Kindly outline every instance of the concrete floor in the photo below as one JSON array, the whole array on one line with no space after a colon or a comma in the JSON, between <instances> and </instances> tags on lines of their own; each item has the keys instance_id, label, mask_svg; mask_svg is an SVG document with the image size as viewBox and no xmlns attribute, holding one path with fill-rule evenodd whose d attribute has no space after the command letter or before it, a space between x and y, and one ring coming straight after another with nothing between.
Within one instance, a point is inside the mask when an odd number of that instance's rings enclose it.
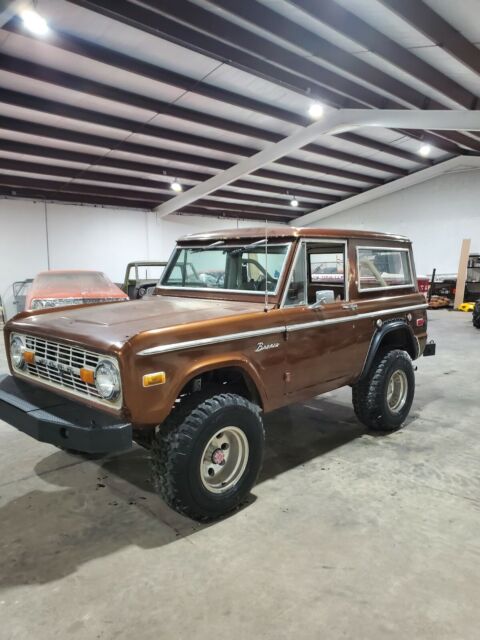
<instances>
[{"instance_id":1,"label":"concrete floor","mask_svg":"<svg viewBox=\"0 0 480 640\"><path fill-rule=\"evenodd\" d=\"M150 489L146 453L140 448L96 462L86 461L35 441L0 422L0 638L4 640L103 639L243 639L400 639L471 640L479 638L480 554L480 437L480 331L473 329L470 314L431 311L430 333L438 342L438 357L422 359L418 364L416 401L405 429L381 438L366 434L353 415L348 388L267 416L268 449L261 480L254 490L249 506L211 526L200 526L170 511Z\"/></svg>"}]
</instances>

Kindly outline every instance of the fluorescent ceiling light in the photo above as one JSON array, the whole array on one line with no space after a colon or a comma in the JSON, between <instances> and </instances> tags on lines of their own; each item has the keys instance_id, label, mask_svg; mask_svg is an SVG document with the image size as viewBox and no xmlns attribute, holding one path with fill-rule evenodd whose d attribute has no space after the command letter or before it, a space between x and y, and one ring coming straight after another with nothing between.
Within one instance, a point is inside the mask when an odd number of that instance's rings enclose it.
<instances>
[{"instance_id":1,"label":"fluorescent ceiling light","mask_svg":"<svg viewBox=\"0 0 480 640\"><path fill-rule=\"evenodd\" d=\"M317 119L321 118L324 112L324 108L322 104L318 102L315 102L310 105L308 112L309 116L313 119Z\"/></svg>"},{"instance_id":2,"label":"fluorescent ceiling light","mask_svg":"<svg viewBox=\"0 0 480 640\"><path fill-rule=\"evenodd\" d=\"M45 35L49 29L47 21L34 10L28 9L30 10L25 10L21 13L21 17L24 25L28 30L37 35Z\"/></svg>"}]
</instances>

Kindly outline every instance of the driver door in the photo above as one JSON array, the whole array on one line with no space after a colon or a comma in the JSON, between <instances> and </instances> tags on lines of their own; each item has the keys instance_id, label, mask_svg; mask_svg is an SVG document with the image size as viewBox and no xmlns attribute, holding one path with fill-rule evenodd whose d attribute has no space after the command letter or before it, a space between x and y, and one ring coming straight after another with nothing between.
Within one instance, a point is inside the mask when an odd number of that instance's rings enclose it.
<instances>
[{"instance_id":1,"label":"driver door","mask_svg":"<svg viewBox=\"0 0 480 640\"><path fill-rule=\"evenodd\" d=\"M283 306L286 316L285 321L287 332L287 357L286 394L310 395L330 390L346 384L351 376L351 347L355 340L352 328L356 305L349 302L347 245L345 241L325 241L302 241L297 251L296 261L289 282Z\"/></svg>"}]
</instances>

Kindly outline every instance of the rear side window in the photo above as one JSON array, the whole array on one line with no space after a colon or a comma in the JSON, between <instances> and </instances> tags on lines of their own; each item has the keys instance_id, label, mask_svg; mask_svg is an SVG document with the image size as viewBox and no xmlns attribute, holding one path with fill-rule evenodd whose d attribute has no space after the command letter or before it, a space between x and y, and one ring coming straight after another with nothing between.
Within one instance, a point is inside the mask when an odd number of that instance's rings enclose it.
<instances>
[{"instance_id":1,"label":"rear side window","mask_svg":"<svg viewBox=\"0 0 480 640\"><path fill-rule=\"evenodd\" d=\"M411 286L413 286L413 281L408 249L397 249L383 248L363 247L357 249L359 276L359 291Z\"/></svg>"}]
</instances>

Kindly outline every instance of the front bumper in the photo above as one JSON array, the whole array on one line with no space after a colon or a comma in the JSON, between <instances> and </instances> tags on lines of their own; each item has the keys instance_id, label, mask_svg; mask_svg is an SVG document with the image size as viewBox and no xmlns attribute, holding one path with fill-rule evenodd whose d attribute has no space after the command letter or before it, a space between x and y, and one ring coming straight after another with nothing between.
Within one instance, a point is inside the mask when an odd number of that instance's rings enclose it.
<instances>
[{"instance_id":1,"label":"front bumper","mask_svg":"<svg viewBox=\"0 0 480 640\"><path fill-rule=\"evenodd\" d=\"M0 419L37 440L61 447L89 453L105 453L124 450L132 447L132 425L108 414L67 399L52 392L44 390L10 376L0 376Z\"/></svg>"}]
</instances>

